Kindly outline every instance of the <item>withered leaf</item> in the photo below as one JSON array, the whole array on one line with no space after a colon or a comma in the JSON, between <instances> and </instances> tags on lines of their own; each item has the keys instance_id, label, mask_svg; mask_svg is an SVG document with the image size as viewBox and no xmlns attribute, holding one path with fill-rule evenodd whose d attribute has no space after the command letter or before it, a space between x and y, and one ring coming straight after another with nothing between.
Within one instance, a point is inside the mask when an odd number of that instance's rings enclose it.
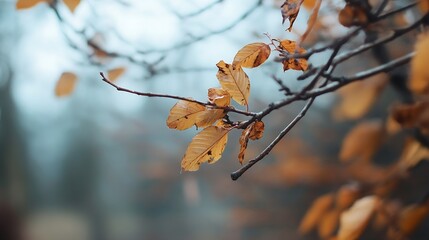
<instances>
[{"instance_id":1,"label":"withered leaf","mask_svg":"<svg viewBox=\"0 0 429 240\"><path fill-rule=\"evenodd\" d=\"M70 95L74 90L77 79L77 77L74 73L70 72L64 72L60 77L57 82L55 89L55 95L58 97L62 97Z\"/></svg>"},{"instance_id":2,"label":"withered leaf","mask_svg":"<svg viewBox=\"0 0 429 240\"><path fill-rule=\"evenodd\" d=\"M245 46L237 52L237 53L234 58L233 65L235 66L240 65L241 67L248 68L254 68L259 66L265 62L268 58L270 55L271 51L270 46L264 43L253 43Z\"/></svg>"},{"instance_id":3,"label":"withered leaf","mask_svg":"<svg viewBox=\"0 0 429 240\"><path fill-rule=\"evenodd\" d=\"M315 200L310 208L305 215L299 226L299 231L301 234L305 234L309 232L315 228L318 225L322 218L325 213L332 207L334 202L334 198L333 194L328 194L321 196Z\"/></svg>"},{"instance_id":4,"label":"withered leaf","mask_svg":"<svg viewBox=\"0 0 429 240\"><path fill-rule=\"evenodd\" d=\"M350 4L346 4L346 6L340 11L339 16L339 21L343 26L347 27L356 26L360 26L365 24L368 22L368 18L366 14L364 9L359 5Z\"/></svg>"},{"instance_id":5,"label":"withered leaf","mask_svg":"<svg viewBox=\"0 0 429 240\"><path fill-rule=\"evenodd\" d=\"M115 82L125 71L125 68L121 67L113 69L112 69L108 71L108 78L111 82Z\"/></svg>"},{"instance_id":6,"label":"withered leaf","mask_svg":"<svg viewBox=\"0 0 429 240\"><path fill-rule=\"evenodd\" d=\"M284 60L282 61L283 65L283 70L285 71L289 69L306 71L308 67L308 63L306 59L302 58L298 59L290 59ZM282 40L280 43L279 47L283 50L285 50L288 54L292 55L298 53L304 53L307 51L303 48L299 47L297 43L295 41L287 40Z\"/></svg>"},{"instance_id":7,"label":"withered leaf","mask_svg":"<svg viewBox=\"0 0 429 240\"><path fill-rule=\"evenodd\" d=\"M27 9L35 6L36 5L41 2L45 2L45 0L18 0L16 3L16 9L20 10L25 9Z\"/></svg>"},{"instance_id":8,"label":"withered leaf","mask_svg":"<svg viewBox=\"0 0 429 240\"><path fill-rule=\"evenodd\" d=\"M356 201L350 209L342 213L340 218L340 222L339 231L337 236L337 240L349 240L358 239L366 227L373 213L377 207L379 203L379 199L375 196L367 196Z\"/></svg>"},{"instance_id":9,"label":"withered leaf","mask_svg":"<svg viewBox=\"0 0 429 240\"><path fill-rule=\"evenodd\" d=\"M201 163L207 162L209 163L213 163L220 159L223 152L225 148L227 141L229 130L222 127L215 126L211 126L204 129L194 137L189 145L183 158L181 164L182 170L187 171L197 171Z\"/></svg>"},{"instance_id":10,"label":"withered leaf","mask_svg":"<svg viewBox=\"0 0 429 240\"><path fill-rule=\"evenodd\" d=\"M235 66L228 64L221 60L217 65L219 70L216 75L223 89L227 91L236 102L242 105L248 105L248 98L250 94L250 81L247 75L240 66Z\"/></svg>"},{"instance_id":11,"label":"withered leaf","mask_svg":"<svg viewBox=\"0 0 429 240\"><path fill-rule=\"evenodd\" d=\"M339 156L340 160L345 162L352 160L365 161L369 161L378 149L382 142L384 138L385 133L384 128L382 121L376 120L369 120L360 123L351 130L346 136L342 144L341 150Z\"/></svg>"},{"instance_id":12,"label":"withered leaf","mask_svg":"<svg viewBox=\"0 0 429 240\"><path fill-rule=\"evenodd\" d=\"M180 130L184 130L196 125L199 120L198 116L202 114L202 112L206 111L206 107L200 104L194 102L190 102L185 100L179 100L171 109L169 115L166 122L168 127L174 129Z\"/></svg>"},{"instance_id":13,"label":"withered leaf","mask_svg":"<svg viewBox=\"0 0 429 240\"><path fill-rule=\"evenodd\" d=\"M336 198L336 207L341 210L343 210L349 208L355 201L359 196L360 192L360 189L358 184L351 183L343 186L337 191Z\"/></svg>"},{"instance_id":14,"label":"withered leaf","mask_svg":"<svg viewBox=\"0 0 429 240\"><path fill-rule=\"evenodd\" d=\"M429 149L425 147L420 143L417 141L413 139L408 139L404 147L402 152L401 157L398 163L399 168L406 170L416 165L421 161L425 159L429 161Z\"/></svg>"},{"instance_id":15,"label":"withered leaf","mask_svg":"<svg viewBox=\"0 0 429 240\"><path fill-rule=\"evenodd\" d=\"M398 225L402 233L406 235L409 235L414 232L421 223L429 214L429 207L427 204L423 203L424 204L414 204L409 206L402 210L400 214L399 213Z\"/></svg>"},{"instance_id":16,"label":"withered leaf","mask_svg":"<svg viewBox=\"0 0 429 240\"><path fill-rule=\"evenodd\" d=\"M320 238L323 239L327 239L333 235L338 226L340 214L341 213L339 209L333 208L325 213L322 217L319 223L318 228L318 233Z\"/></svg>"},{"instance_id":17,"label":"withered leaf","mask_svg":"<svg viewBox=\"0 0 429 240\"><path fill-rule=\"evenodd\" d=\"M290 25L287 31L291 31L293 24L296 19L300 9L301 5L303 2L303 0L286 0L281 6L281 11L283 19L282 22L284 25L285 20L288 19L290 23Z\"/></svg>"},{"instance_id":18,"label":"withered leaf","mask_svg":"<svg viewBox=\"0 0 429 240\"><path fill-rule=\"evenodd\" d=\"M307 28L303 35L302 35L300 39L300 43L302 44L302 43L310 33L314 26L316 22L318 15L319 10L322 2L322 0L317 0L317 1L309 18L307 22ZM309 0L305 0L304 3L307 1Z\"/></svg>"},{"instance_id":19,"label":"withered leaf","mask_svg":"<svg viewBox=\"0 0 429 240\"><path fill-rule=\"evenodd\" d=\"M411 67L409 83L409 87L414 93L421 94L425 94L429 93L429 68L426 66L429 61L429 33L426 33L419 36L418 40L415 46L415 50L416 54L413 58L411 62Z\"/></svg>"},{"instance_id":20,"label":"withered leaf","mask_svg":"<svg viewBox=\"0 0 429 240\"><path fill-rule=\"evenodd\" d=\"M69 8L69 10L73 13L79 4L80 2L80 0L63 0L65 5Z\"/></svg>"},{"instance_id":21,"label":"withered leaf","mask_svg":"<svg viewBox=\"0 0 429 240\"><path fill-rule=\"evenodd\" d=\"M256 121L251 124L244 130L243 130L241 135L239 139L240 147L240 149L238 157L240 164L242 164L244 160L245 151L247 148L248 143L249 139L256 140L262 138L264 130L264 123L261 121Z\"/></svg>"},{"instance_id":22,"label":"withered leaf","mask_svg":"<svg viewBox=\"0 0 429 240\"><path fill-rule=\"evenodd\" d=\"M419 2L419 9L420 9L422 13L427 14L429 11L429 1L427 0L423 0Z\"/></svg>"},{"instance_id":23,"label":"withered leaf","mask_svg":"<svg viewBox=\"0 0 429 240\"><path fill-rule=\"evenodd\" d=\"M221 88L209 88L208 91L208 97L209 101L217 106L225 107L230 105L231 97L231 95L225 90Z\"/></svg>"}]
</instances>

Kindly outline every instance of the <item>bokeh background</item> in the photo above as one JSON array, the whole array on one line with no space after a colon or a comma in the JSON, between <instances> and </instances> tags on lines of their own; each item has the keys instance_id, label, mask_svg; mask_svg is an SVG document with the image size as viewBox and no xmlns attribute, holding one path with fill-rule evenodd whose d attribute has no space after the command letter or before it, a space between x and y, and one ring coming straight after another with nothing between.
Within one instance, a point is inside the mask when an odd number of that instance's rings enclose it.
<instances>
[{"instance_id":1,"label":"bokeh background","mask_svg":"<svg viewBox=\"0 0 429 240\"><path fill-rule=\"evenodd\" d=\"M126 72L115 81L118 85L139 91L186 96L205 101L208 87L218 87L215 64L220 60L231 61L238 50L246 44L257 41L268 42L267 33L276 38L296 39L299 33L304 32L309 12L303 8L292 33L285 32L279 9L282 1L236 0L232 1L190 0L135 1L129 0L83 0L72 14L61 1L54 8L43 2L29 9L16 11L14 1L0 1L0 208L2 228L22 233L28 240L68 240L207 239L299 239L297 228L307 208L317 196L335 189L349 180L369 176L357 172L352 178L341 174L341 167L328 167L336 160L342 138L353 122L334 122L330 112L334 95L320 98L305 118L268 157L234 183L228 175L240 167L237 159L239 132L231 134L224 157L214 165L203 165L199 172L180 172L180 162L188 144L197 131L192 129L181 132L168 129L165 123L169 110L175 104L174 100L146 98L119 92L101 81L99 73L122 67ZM283 97L271 75L280 76L292 89L300 86L293 80L300 72L283 73L281 64L274 62L274 55L263 67L247 71L251 80L250 111L258 111L271 102ZM247 159L257 155L298 112L301 102L273 113L265 119L266 131L263 139L249 144ZM73 72L78 78L74 91L68 96L56 96L55 87L62 72ZM323 23L332 26L319 35L339 35L347 30L335 24L336 18L326 15ZM394 142L386 146L393 157L399 154ZM322 54L310 60L314 65L327 57ZM368 117L377 117L386 111L372 111ZM315 239L314 234L301 239ZM94 46L99 46L107 52L102 52Z\"/></svg>"}]
</instances>

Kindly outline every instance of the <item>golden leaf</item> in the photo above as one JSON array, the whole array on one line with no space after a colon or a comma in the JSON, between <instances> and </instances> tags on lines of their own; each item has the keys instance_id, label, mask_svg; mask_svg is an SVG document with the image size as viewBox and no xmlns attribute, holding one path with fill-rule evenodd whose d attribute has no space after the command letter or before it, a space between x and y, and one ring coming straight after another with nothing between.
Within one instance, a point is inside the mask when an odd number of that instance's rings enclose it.
<instances>
[{"instance_id":1,"label":"golden leaf","mask_svg":"<svg viewBox=\"0 0 429 240\"><path fill-rule=\"evenodd\" d=\"M318 0L304 0L302 4L305 8L310 9L314 8L315 4L316 6L316 1Z\"/></svg>"},{"instance_id":2,"label":"golden leaf","mask_svg":"<svg viewBox=\"0 0 429 240\"><path fill-rule=\"evenodd\" d=\"M419 142L413 139L408 139L404 146L402 154L398 164L399 168L406 170L416 165L421 161L425 159L429 159L429 149L420 144Z\"/></svg>"},{"instance_id":3,"label":"golden leaf","mask_svg":"<svg viewBox=\"0 0 429 240\"><path fill-rule=\"evenodd\" d=\"M209 102L214 103L216 106L225 107L230 105L231 97L231 95L225 90L221 88L212 88L208 89L208 96Z\"/></svg>"},{"instance_id":4,"label":"golden leaf","mask_svg":"<svg viewBox=\"0 0 429 240\"><path fill-rule=\"evenodd\" d=\"M335 230L337 229L339 221L340 213L341 213L339 209L331 209L331 210L325 213L322 217L319 223L318 228L318 233L320 238L323 239L327 239L332 236Z\"/></svg>"},{"instance_id":5,"label":"golden leaf","mask_svg":"<svg viewBox=\"0 0 429 240\"><path fill-rule=\"evenodd\" d=\"M409 235L414 232L424 219L428 216L429 212L429 206L426 204L414 204L409 206L402 210L399 216L398 223L399 228L403 234L408 235Z\"/></svg>"},{"instance_id":6,"label":"golden leaf","mask_svg":"<svg viewBox=\"0 0 429 240\"><path fill-rule=\"evenodd\" d=\"M241 135L239 139L240 147L239 156L238 154L238 159L241 165L243 163L245 151L247 147L249 139L250 139L254 140L262 138L264 130L264 123L261 121L256 121L251 124L244 130L243 130Z\"/></svg>"},{"instance_id":7,"label":"golden leaf","mask_svg":"<svg viewBox=\"0 0 429 240\"><path fill-rule=\"evenodd\" d=\"M352 4L346 4L346 6L340 11L339 16L339 21L343 26L347 27L356 26L360 26L365 24L368 22L368 18L366 14L364 9L361 6Z\"/></svg>"},{"instance_id":8,"label":"golden leaf","mask_svg":"<svg viewBox=\"0 0 429 240\"><path fill-rule=\"evenodd\" d=\"M332 206L334 201L334 197L333 194L328 194L321 196L315 200L309 210L308 210L300 224L299 228L299 232L302 234L308 233L309 232L317 226L321 220L323 216Z\"/></svg>"},{"instance_id":9,"label":"golden leaf","mask_svg":"<svg viewBox=\"0 0 429 240\"><path fill-rule=\"evenodd\" d=\"M74 90L77 79L77 77L74 73L68 72L64 72L60 77L57 82L55 89L55 94L57 97L61 97L70 95L73 91Z\"/></svg>"},{"instance_id":10,"label":"golden leaf","mask_svg":"<svg viewBox=\"0 0 429 240\"><path fill-rule=\"evenodd\" d=\"M335 107L333 111L334 117L338 120L342 120L357 119L365 115L371 108L374 103L378 98L380 94L386 85L388 81L387 75L383 73L375 75L369 78L364 81L359 81L348 85L338 90L341 100Z\"/></svg>"},{"instance_id":11,"label":"golden leaf","mask_svg":"<svg viewBox=\"0 0 429 240\"><path fill-rule=\"evenodd\" d=\"M124 73L126 69L123 67L118 67L120 68L116 68L108 71L108 77L109 81L114 82Z\"/></svg>"},{"instance_id":12,"label":"golden leaf","mask_svg":"<svg viewBox=\"0 0 429 240\"><path fill-rule=\"evenodd\" d=\"M422 13L427 14L429 11L429 1L427 0L423 0L419 2L419 7Z\"/></svg>"},{"instance_id":13,"label":"golden leaf","mask_svg":"<svg viewBox=\"0 0 429 240\"><path fill-rule=\"evenodd\" d=\"M429 61L429 33L419 35L419 38L415 46L415 50L416 54L413 58L411 62L411 67L409 84L409 88L415 93L421 94L425 94L429 93L429 68L426 66Z\"/></svg>"},{"instance_id":14,"label":"golden leaf","mask_svg":"<svg viewBox=\"0 0 429 240\"><path fill-rule=\"evenodd\" d=\"M63 0L65 5L69 8L69 10L73 13L78 5L79 5L80 1L81 0Z\"/></svg>"},{"instance_id":15,"label":"golden leaf","mask_svg":"<svg viewBox=\"0 0 429 240\"><path fill-rule=\"evenodd\" d=\"M303 2L303 0L286 0L281 6L281 11L283 19L282 22L283 24L287 18L288 19L290 23L290 25L288 29L286 30L291 31L293 24L296 19L300 9L300 7Z\"/></svg>"},{"instance_id":16,"label":"golden leaf","mask_svg":"<svg viewBox=\"0 0 429 240\"><path fill-rule=\"evenodd\" d=\"M221 60L217 65L219 70L216 76L221 84L222 88L226 90L236 102L242 105L248 105L248 98L250 94L250 81L247 75L240 66L235 67L235 66L228 64Z\"/></svg>"},{"instance_id":17,"label":"golden leaf","mask_svg":"<svg viewBox=\"0 0 429 240\"><path fill-rule=\"evenodd\" d=\"M429 101L422 101L411 104L398 104L393 107L391 111L392 118L404 128L415 128L413 127L419 128L425 132L429 132Z\"/></svg>"},{"instance_id":18,"label":"golden leaf","mask_svg":"<svg viewBox=\"0 0 429 240\"><path fill-rule=\"evenodd\" d=\"M27 9L33 7L39 3L42 2L46 2L43 0L18 0L16 3L16 9L20 10L25 9Z\"/></svg>"},{"instance_id":19,"label":"golden leaf","mask_svg":"<svg viewBox=\"0 0 429 240\"><path fill-rule=\"evenodd\" d=\"M206 107L200 104L183 100L179 100L171 109L169 115L166 122L168 127L179 130L183 130L191 127L197 124L199 115L206 110Z\"/></svg>"},{"instance_id":20,"label":"golden leaf","mask_svg":"<svg viewBox=\"0 0 429 240\"><path fill-rule=\"evenodd\" d=\"M343 142L339 156L340 160L345 162L350 160L369 161L378 149L382 142L384 138L384 127L381 121L377 120L371 120L369 121L361 122L350 131L345 138Z\"/></svg>"},{"instance_id":21,"label":"golden leaf","mask_svg":"<svg viewBox=\"0 0 429 240\"><path fill-rule=\"evenodd\" d=\"M375 196L367 196L356 201L350 209L342 213L340 218L340 222L339 231L337 237L338 240L351 240L358 239L364 230L368 223L375 210L376 210L379 203L379 199Z\"/></svg>"},{"instance_id":22,"label":"golden leaf","mask_svg":"<svg viewBox=\"0 0 429 240\"><path fill-rule=\"evenodd\" d=\"M336 207L341 210L343 210L349 208L355 201L359 196L360 192L360 187L356 184L348 184L346 185L341 187L338 191L336 195Z\"/></svg>"},{"instance_id":23,"label":"golden leaf","mask_svg":"<svg viewBox=\"0 0 429 240\"><path fill-rule=\"evenodd\" d=\"M311 14L307 22L307 28L303 35L302 35L300 39L300 40L301 45L302 43L306 38L313 28L316 22L318 15L319 10L322 2L322 0L317 0L317 4L315 5ZM305 0L304 3L305 5Z\"/></svg>"},{"instance_id":24,"label":"golden leaf","mask_svg":"<svg viewBox=\"0 0 429 240\"><path fill-rule=\"evenodd\" d=\"M209 163L213 163L220 159L223 152L225 148L227 141L229 130L221 127L215 126L211 126L204 129L194 137L189 145L183 158L181 164L182 170L187 171L197 171L201 163L207 162Z\"/></svg>"},{"instance_id":25,"label":"golden leaf","mask_svg":"<svg viewBox=\"0 0 429 240\"><path fill-rule=\"evenodd\" d=\"M306 71L308 67L308 63L306 59L300 58L302 59L290 59L282 61L283 65L283 70L285 71L289 69ZM298 46L295 41L287 40L282 40L280 43L279 47L283 50L287 51L289 55L290 54L294 54L299 53L301 54L306 52L305 49Z\"/></svg>"},{"instance_id":26,"label":"golden leaf","mask_svg":"<svg viewBox=\"0 0 429 240\"><path fill-rule=\"evenodd\" d=\"M253 43L245 46L237 52L237 53L234 58L233 65L235 66L240 65L241 67L248 68L254 68L259 66L265 62L268 58L270 55L271 51L270 46L264 43Z\"/></svg>"}]
</instances>

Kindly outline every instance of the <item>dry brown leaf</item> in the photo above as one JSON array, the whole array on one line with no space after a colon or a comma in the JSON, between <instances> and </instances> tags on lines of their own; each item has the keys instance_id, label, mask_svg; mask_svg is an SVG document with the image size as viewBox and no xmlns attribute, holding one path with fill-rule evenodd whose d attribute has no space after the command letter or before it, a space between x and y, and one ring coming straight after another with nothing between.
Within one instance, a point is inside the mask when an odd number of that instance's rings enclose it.
<instances>
[{"instance_id":1,"label":"dry brown leaf","mask_svg":"<svg viewBox=\"0 0 429 240\"><path fill-rule=\"evenodd\" d=\"M65 5L69 8L69 10L73 13L79 4L80 2L80 0L63 0Z\"/></svg>"},{"instance_id":2,"label":"dry brown leaf","mask_svg":"<svg viewBox=\"0 0 429 240\"><path fill-rule=\"evenodd\" d=\"M314 201L312 205L307 212L304 217L300 224L299 229L299 233L304 234L308 233L311 231L318 225L321 220L323 216L332 206L334 202L334 195L332 194L327 194L322 196L321 196Z\"/></svg>"},{"instance_id":3,"label":"dry brown leaf","mask_svg":"<svg viewBox=\"0 0 429 240\"><path fill-rule=\"evenodd\" d=\"M426 204L414 204L409 206L402 210L399 216L398 220L398 224L399 228L403 234L408 235L412 234L426 217L428 216L429 212L429 206Z\"/></svg>"},{"instance_id":4,"label":"dry brown leaf","mask_svg":"<svg viewBox=\"0 0 429 240\"><path fill-rule=\"evenodd\" d=\"M379 203L379 199L375 196L367 196L356 201L350 209L342 213L340 219L340 225L337 237L338 240L353 240L358 239L366 227L374 211L376 210Z\"/></svg>"},{"instance_id":5,"label":"dry brown leaf","mask_svg":"<svg viewBox=\"0 0 429 240\"><path fill-rule=\"evenodd\" d=\"M16 9L20 10L25 9L27 9L35 6L36 5L41 2L45 2L45 0L18 0L16 3Z\"/></svg>"},{"instance_id":6,"label":"dry brown leaf","mask_svg":"<svg viewBox=\"0 0 429 240\"><path fill-rule=\"evenodd\" d=\"M368 120L370 121L361 122L350 131L347 135L343 141L339 157L341 161L345 162L353 160L364 161L370 161L375 152L377 151L382 142L384 138L385 133L384 128L382 121L378 120Z\"/></svg>"},{"instance_id":7,"label":"dry brown leaf","mask_svg":"<svg viewBox=\"0 0 429 240\"><path fill-rule=\"evenodd\" d=\"M315 4L316 6L316 1L318 0L304 0L302 4L305 8L310 9L314 8Z\"/></svg>"},{"instance_id":8,"label":"dry brown leaf","mask_svg":"<svg viewBox=\"0 0 429 240\"><path fill-rule=\"evenodd\" d=\"M324 214L319 223L318 228L318 233L320 238L323 239L327 239L333 235L338 226L339 220L339 219L341 212L339 209L331 209L330 211Z\"/></svg>"},{"instance_id":9,"label":"dry brown leaf","mask_svg":"<svg viewBox=\"0 0 429 240\"><path fill-rule=\"evenodd\" d=\"M361 6L352 4L348 4L340 11L339 16L339 21L343 26L347 27L356 26L360 26L365 24L368 22L368 18L366 14L364 9Z\"/></svg>"},{"instance_id":10,"label":"dry brown leaf","mask_svg":"<svg viewBox=\"0 0 429 240\"><path fill-rule=\"evenodd\" d=\"M307 28L303 35L301 36L300 41L300 45L305 40L308 35L312 30L316 22L321 4L322 2L322 0L317 0L316 5L315 5L311 14L307 22ZM305 4L305 1L304 2Z\"/></svg>"},{"instance_id":11,"label":"dry brown leaf","mask_svg":"<svg viewBox=\"0 0 429 240\"><path fill-rule=\"evenodd\" d=\"M225 107L230 105L231 97L229 93L225 90L221 88L212 88L208 89L208 96L209 102L214 103L216 106Z\"/></svg>"},{"instance_id":12,"label":"dry brown leaf","mask_svg":"<svg viewBox=\"0 0 429 240\"><path fill-rule=\"evenodd\" d=\"M235 66L228 64L221 60L217 65L218 69L217 77L223 89L227 91L235 101L242 105L248 106L248 100L250 93L250 81L247 75L240 66L235 67Z\"/></svg>"},{"instance_id":13,"label":"dry brown leaf","mask_svg":"<svg viewBox=\"0 0 429 240\"><path fill-rule=\"evenodd\" d=\"M421 0L419 3L419 7L422 13L427 14L429 11L429 0Z\"/></svg>"},{"instance_id":14,"label":"dry brown leaf","mask_svg":"<svg viewBox=\"0 0 429 240\"><path fill-rule=\"evenodd\" d=\"M227 142L229 130L222 127L215 126L211 126L204 129L195 136L190 143L182 160L181 166L183 171L197 171L201 163L207 162L209 163L213 163L220 159L223 152L225 148Z\"/></svg>"},{"instance_id":15,"label":"dry brown leaf","mask_svg":"<svg viewBox=\"0 0 429 240\"><path fill-rule=\"evenodd\" d=\"M290 25L287 31L291 31L293 24L296 19L300 9L301 5L303 2L303 0L286 0L281 6L281 11L283 19L282 22L284 25L285 20L288 19L290 23Z\"/></svg>"},{"instance_id":16,"label":"dry brown leaf","mask_svg":"<svg viewBox=\"0 0 429 240\"><path fill-rule=\"evenodd\" d=\"M414 139L409 138L411 139L408 139L403 149L403 151L400 159L398 165L400 169L407 170L416 165L421 161L425 159L429 159L429 149L423 146L417 141Z\"/></svg>"},{"instance_id":17,"label":"dry brown leaf","mask_svg":"<svg viewBox=\"0 0 429 240\"><path fill-rule=\"evenodd\" d=\"M268 58L269 57L271 52L271 48L267 44L263 43L253 43L245 46L237 52L237 53L234 58L233 65L236 66L240 65L241 67L248 68L254 68L259 66L265 62Z\"/></svg>"},{"instance_id":18,"label":"dry brown leaf","mask_svg":"<svg viewBox=\"0 0 429 240\"><path fill-rule=\"evenodd\" d=\"M381 206L377 210L374 217L373 224L372 224L375 229L380 230L388 226L392 221L390 220L395 219L402 207L402 204L398 201L393 200L391 201L384 201L378 206Z\"/></svg>"},{"instance_id":19,"label":"dry brown leaf","mask_svg":"<svg viewBox=\"0 0 429 240\"><path fill-rule=\"evenodd\" d=\"M355 201L359 197L360 193L360 188L358 184L352 183L353 184L348 184L341 187L338 191L336 195L336 205L337 209L343 210L349 208Z\"/></svg>"},{"instance_id":20,"label":"dry brown leaf","mask_svg":"<svg viewBox=\"0 0 429 240\"><path fill-rule=\"evenodd\" d=\"M123 67L118 67L120 68L116 68L108 71L108 77L109 81L114 82L124 73L126 69Z\"/></svg>"},{"instance_id":21,"label":"dry brown leaf","mask_svg":"<svg viewBox=\"0 0 429 240\"><path fill-rule=\"evenodd\" d=\"M300 58L302 59L290 59L282 61L283 65L283 70L285 71L289 69L299 70L306 71L308 67L308 63L306 59ZM287 51L289 55L290 54L294 54L299 53L301 54L306 52L307 51L303 48L299 47L297 43L295 41L287 40L282 40L280 43L279 47L283 50Z\"/></svg>"},{"instance_id":22,"label":"dry brown leaf","mask_svg":"<svg viewBox=\"0 0 429 240\"><path fill-rule=\"evenodd\" d=\"M174 129L180 130L184 130L189 128L197 124L198 120L197 118L200 114L206 110L205 106L200 104L183 100L179 100L171 109L169 115L166 122L168 127Z\"/></svg>"},{"instance_id":23,"label":"dry brown leaf","mask_svg":"<svg viewBox=\"0 0 429 240\"><path fill-rule=\"evenodd\" d=\"M409 87L414 93L421 94L425 94L429 93L429 68L426 66L429 61L429 33L426 33L419 36L418 40L415 46L415 50L416 54L411 61L411 66L409 83Z\"/></svg>"},{"instance_id":24,"label":"dry brown leaf","mask_svg":"<svg viewBox=\"0 0 429 240\"><path fill-rule=\"evenodd\" d=\"M249 139L256 140L262 138L264 130L264 123L261 121L256 121L251 124L244 130L243 130L241 135L239 139L240 147L240 149L238 157L240 164L242 164L244 160L244 157L245 151L247 147Z\"/></svg>"},{"instance_id":25,"label":"dry brown leaf","mask_svg":"<svg viewBox=\"0 0 429 240\"><path fill-rule=\"evenodd\" d=\"M74 73L70 72L64 72L60 77L57 82L55 89L55 94L57 97L61 97L70 95L73 91L74 90L77 79L77 77Z\"/></svg>"},{"instance_id":26,"label":"dry brown leaf","mask_svg":"<svg viewBox=\"0 0 429 240\"><path fill-rule=\"evenodd\" d=\"M345 86L338 91L341 99L334 109L333 112L334 117L338 120L358 119L366 114L370 109L386 85L388 81L387 74L378 74L374 76L369 78L364 81L359 81Z\"/></svg>"},{"instance_id":27,"label":"dry brown leaf","mask_svg":"<svg viewBox=\"0 0 429 240\"><path fill-rule=\"evenodd\" d=\"M412 104L399 104L395 105L392 109L391 114L394 120L398 123L404 128L419 128L425 133L429 133L429 101L422 101Z\"/></svg>"}]
</instances>

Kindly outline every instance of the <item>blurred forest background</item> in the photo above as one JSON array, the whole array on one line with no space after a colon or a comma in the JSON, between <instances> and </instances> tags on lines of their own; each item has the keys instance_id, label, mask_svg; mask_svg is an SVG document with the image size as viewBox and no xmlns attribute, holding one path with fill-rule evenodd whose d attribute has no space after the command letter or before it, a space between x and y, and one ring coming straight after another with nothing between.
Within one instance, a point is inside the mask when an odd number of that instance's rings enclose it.
<instances>
[{"instance_id":1,"label":"blurred forest background","mask_svg":"<svg viewBox=\"0 0 429 240\"><path fill-rule=\"evenodd\" d=\"M337 228L339 212L331 213L332 225L303 235L298 230L303 217L315 199L324 194L345 189L352 189L382 181L389 173L389 165L401 158L408 133L392 133L369 152L366 164L346 164L339 160L343 141L349 131L360 122L366 129L387 123L388 105L400 97L384 75L377 75L373 81L353 84L337 93L319 97L306 116L274 150L271 154L237 181L231 181L229 174L241 166L237 161L239 133L233 133L222 159L214 165L203 165L198 172L180 172L180 161L196 129L172 131L164 124L174 100L141 97L117 91L100 80L99 72L117 71L116 84L138 91L173 94L205 101L208 87L218 87L216 63L220 60L230 61L241 47L252 42L270 42L264 33L280 39L297 39L305 30L311 8L303 7L292 32L285 32L279 8L283 1L239 0L181 0L143 1L121 0L87 0L80 3L73 12L59 0L50 5L42 2L28 9L17 10L15 1L0 1L0 226L4 235L18 233L31 240L60 240L217 239L317 239L327 228ZM257 70L247 72L252 81L250 111L257 111L284 96L272 75L279 77L295 90L303 84L294 80L301 72L295 71L283 73L282 65L270 60ZM318 23L304 46L310 48L346 33L348 29L338 23L338 10L345 6L343 1L334 0L322 6ZM425 161L413 167L411 177L402 177L390 198L400 198L404 206L417 202L427 194L429 164ZM266 128L264 138L250 144L245 156L256 156L296 114L303 105L295 104L274 112L264 119ZM339 66L338 73L352 73L378 64L370 51ZM65 96L56 92L57 81L64 72L72 72L77 78L74 90ZM391 55L399 56L413 49L415 33L390 44ZM411 239L429 239L429 222L426 218L413 234ZM414 21L416 15L411 11L394 19L390 26L401 27ZM316 66L326 60L330 54L322 53L309 59ZM376 228L363 236L384 236ZM359 46L362 42L350 41L348 48ZM409 1L395 1L398 7ZM407 72L409 68L403 67L397 72Z\"/></svg>"}]
</instances>

